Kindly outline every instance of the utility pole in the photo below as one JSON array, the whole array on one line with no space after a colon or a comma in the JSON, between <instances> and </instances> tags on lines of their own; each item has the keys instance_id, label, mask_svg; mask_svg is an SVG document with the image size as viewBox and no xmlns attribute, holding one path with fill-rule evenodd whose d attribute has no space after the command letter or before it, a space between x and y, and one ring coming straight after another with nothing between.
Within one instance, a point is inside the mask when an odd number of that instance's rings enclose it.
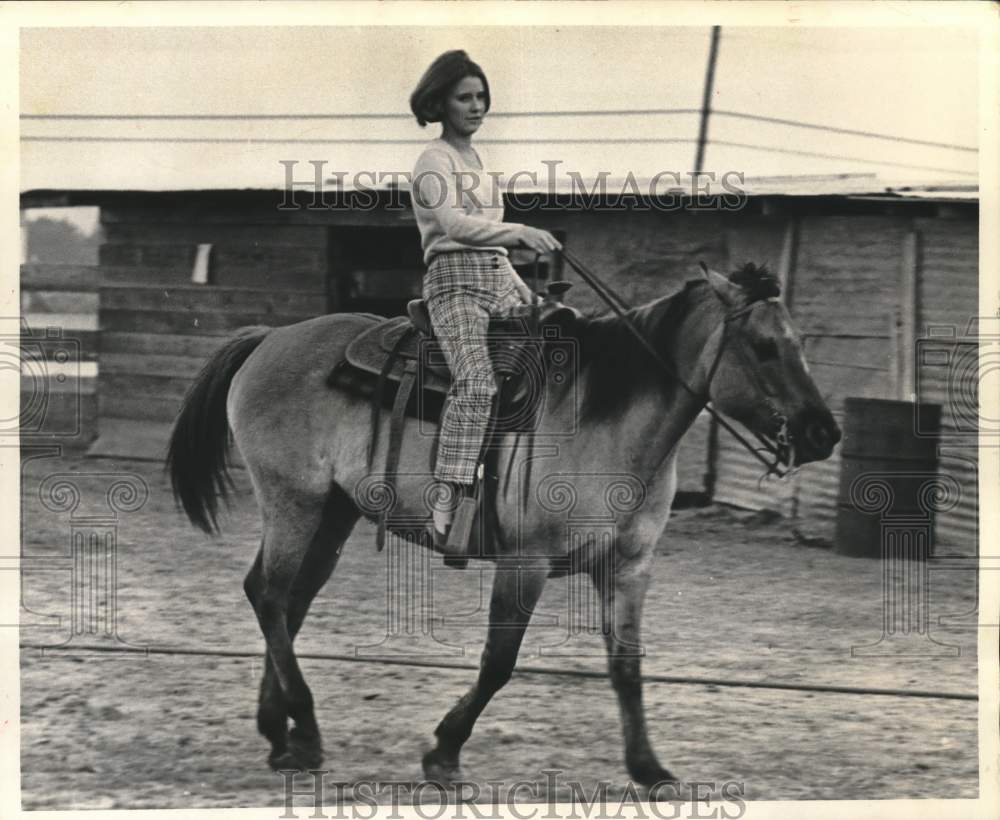
<instances>
[{"instance_id":1,"label":"utility pole","mask_svg":"<svg viewBox=\"0 0 1000 820\"><path fill-rule=\"evenodd\" d=\"M717 25L712 27L710 47L703 97L698 141L694 169L696 175L703 170L704 155L707 140L708 124L711 107L711 101L714 83L714 78L721 27Z\"/></svg>"},{"instance_id":2,"label":"utility pole","mask_svg":"<svg viewBox=\"0 0 1000 820\"><path fill-rule=\"evenodd\" d=\"M714 82L714 77L721 26L712 26L710 48L703 95L699 132L692 184L692 189L697 187L698 174L702 173L708 129L708 125ZM719 423L713 415L709 422L706 459L708 467L703 478L706 501L710 501L714 499L718 475L719 443Z\"/></svg>"}]
</instances>

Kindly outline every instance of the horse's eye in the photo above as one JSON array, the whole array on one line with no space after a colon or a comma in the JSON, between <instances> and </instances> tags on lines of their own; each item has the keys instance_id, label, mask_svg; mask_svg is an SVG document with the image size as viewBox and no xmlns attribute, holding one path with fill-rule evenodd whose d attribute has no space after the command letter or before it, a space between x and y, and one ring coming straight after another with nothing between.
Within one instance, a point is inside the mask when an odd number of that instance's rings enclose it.
<instances>
[{"instance_id":1,"label":"horse's eye","mask_svg":"<svg viewBox=\"0 0 1000 820\"><path fill-rule=\"evenodd\" d=\"M778 349L776 343L770 339L761 340L753 342L751 346L756 357L761 361L767 361L778 357Z\"/></svg>"}]
</instances>

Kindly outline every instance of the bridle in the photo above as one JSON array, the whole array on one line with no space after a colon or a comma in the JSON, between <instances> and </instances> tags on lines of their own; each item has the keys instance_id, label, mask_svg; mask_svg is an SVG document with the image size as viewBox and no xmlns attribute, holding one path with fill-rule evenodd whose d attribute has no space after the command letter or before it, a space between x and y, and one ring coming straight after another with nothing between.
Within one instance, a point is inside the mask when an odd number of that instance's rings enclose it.
<instances>
[{"instance_id":1,"label":"bridle","mask_svg":"<svg viewBox=\"0 0 1000 820\"><path fill-rule=\"evenodd\" d=\"M631 307L570 252L562 249L562 256L617 315L658 366L662 370L699 401L716 423L732 435L756 458L767 468L761 480L773 475L781 479L789 474L794 463L794 451L787 417L779 411L770 398L769 393L752 363L747 359L745 351L737 345L735 349L744 361L762 400L768 408L776 429L774 442L754 432L762 447L755 447L710 405L710 397L695 390L667 363L626 314ZM755 308L768 302L780 302L775 297L751 302L726 314L722 321L722 336L707 377L706 391L710 388L713 380L731 336L730 329L738 319L745 323ZM773 457L773 462L760 453L762 449ZM707 268L701 264L707 278Z\"/></svg>"},{"instance_id":2,"label":"bridle","mask_svg":"<svg viewBox=\"0 0 1000 820\"><path fill-rule=\"evenodd\" d=\"M754 448L754 453L759 453L759 449L764 449L774 457L774 462L764 462L768 469L761 480L772 475L783 477L794 469L794 446L790 432L788 417L777 408L771 397L773 395L761 377L754 362L748 357L744 348L735 345L734 350L745 366L762 404L766 407L775 433L773 442L758 433L751 431L761 444L763 448ZM776 297L765 297L751 302L726 314L722 322L722 336L706 378L706 394L703 398L708 409L709 398L707 394L710 389L724 352L733 334L729 330L739 320L741 329L757 307L770 303L781 305L781 300Z\"/></svg>"}]
</instances>

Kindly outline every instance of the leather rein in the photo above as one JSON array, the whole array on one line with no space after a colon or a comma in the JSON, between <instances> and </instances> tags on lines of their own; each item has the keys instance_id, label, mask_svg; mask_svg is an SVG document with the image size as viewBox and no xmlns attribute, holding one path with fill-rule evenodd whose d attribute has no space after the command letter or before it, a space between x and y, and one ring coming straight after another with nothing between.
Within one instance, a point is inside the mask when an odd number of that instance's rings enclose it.
<instances>
[{"instance_id":1,"label":"leather rein","mask_svg":"<svg viewBox=\"0 0 1000 820\"><path fill-rule=\"evenodd\" d=\"M756 447L741 434L712 406L708 395L703 395L690 386L663 358L625 313L631 307L573 254L563 248L562 256L622 321L626 327L653 359L657 366L698 400L715 421L767 468L764 478L773 475L779 478L787 476L792 469L794 454L788 428L788 418L778 410L772 401L755 368L747 361L745 353L739 348L735 348L748 367L762 400L768 408L777 431L774 443L759 434L753 433L763 447ZM774 297L763 300L757 300L726 314L722 323L722 337L709 370L706 390L710 387L727 346L732 336L730 329L737 320L745 322L754 309L765 302L778 302ZM760 453L762 448L773 457L773 462ZM702 268L707 277L707 269L702 263Z\"/></svg>"}]
</instances>

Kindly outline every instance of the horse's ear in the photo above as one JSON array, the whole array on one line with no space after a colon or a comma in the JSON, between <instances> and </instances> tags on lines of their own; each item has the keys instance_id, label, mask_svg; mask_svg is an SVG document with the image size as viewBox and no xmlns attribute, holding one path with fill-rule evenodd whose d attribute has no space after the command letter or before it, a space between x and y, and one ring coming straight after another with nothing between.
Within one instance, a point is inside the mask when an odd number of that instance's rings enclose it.
<instances>
[{"instance_id":1,"label":"horse's ear","mask_svg":"<svg viewBox=\"0 0 1000 820\"><path fill-rule=\"evenodd\" d=\"M741 303L741 290L735 285L725 276L710 268L703 262L699 262L700 266L706 280L722 301L731 308L737 308Z\"/></svg>"}]
</instances>

